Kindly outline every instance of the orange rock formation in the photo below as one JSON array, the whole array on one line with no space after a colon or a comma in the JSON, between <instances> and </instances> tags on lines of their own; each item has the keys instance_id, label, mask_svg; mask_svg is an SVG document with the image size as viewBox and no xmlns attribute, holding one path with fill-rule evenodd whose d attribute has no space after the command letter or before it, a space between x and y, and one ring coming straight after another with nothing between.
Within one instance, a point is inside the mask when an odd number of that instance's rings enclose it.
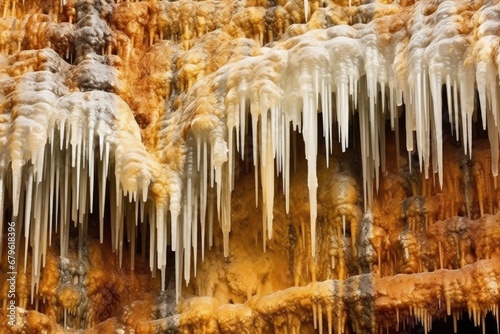
<instances>
[{"instance_id":1,"label":"orange rock formation","mask_svg":"<svg viewBox=\"0 0 500 334\"><path fill-rule=\"evenodd\" d=\"M499 134L499 4L494 1L223 0L218 1L0 0L0 314L0 333L128 332L143 333L400 333L409 329L442 333L473 325L488 331L498 327L500 260L500 192L497 187Z\"/></svg>"}]
</instances>

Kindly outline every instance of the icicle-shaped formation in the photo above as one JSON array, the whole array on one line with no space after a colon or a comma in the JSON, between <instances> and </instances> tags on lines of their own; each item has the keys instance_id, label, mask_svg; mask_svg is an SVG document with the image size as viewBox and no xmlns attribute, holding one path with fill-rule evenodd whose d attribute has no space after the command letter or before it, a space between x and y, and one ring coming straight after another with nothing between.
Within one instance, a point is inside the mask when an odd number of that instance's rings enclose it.
<instances>
[{"instance_id":1,"label":"icicle-shaped formation","mask_svg":"<svg viewBox=\"0 0 500 334\"><path fill-rule=\"evenodd\" d=\"M308 168L308 176L307 183L309 192L310 214L311 242L311 250L314 257L316 253L316 234L317 202L317 192L318 182L316 174L317 146L318 141L317 136L317 112L319 105L320 94L328 91L325 86L329 87L331 78L330 74L331 70L323 71L323 69L329 69L331 60L327 49L323 48L315 39L303 39L296 47L298 51L292 52L290 63L290 75L293 81L301 84L298 88L298 94L302 101L302 106L295 106L295 110L302 109L302 126L305 145L305 152ZM292 92L291 87L287 85L285 94ZM326 103L325 107L327 112L332 107ZM326 96L321 96L321 99L329 100ZM291 158L285 157L286 161Z\"/></svg>"},{"instance_id":2,"label":"icicle-shaped formation","mask_svg":"<svg viewBox=\"0 0 500 334\"><path fill-rule=\"evenodd\" d=\"M398 130L398 107L404 104L408 154L417 153L420 170L428 177L430 167L443 184L443 122L449 121L466 154L472 154L472 123L474 112L474 94L477 87L482 121L491 142L493 175L498 175L498 137L500 130L498 107L498 72L500 57L498 51L499 5L488 2L471 17L468 5L458 1L427 2L419 1L405 17L396 13L352 26L340 25L314 30L250 52L226 55L227 64L197 80L190 78L189 89L174 103L179 109L160 116L153 128L161 130L150 138L155 153L148 152L143 144L139 127L128 105L118 94L102 90L120 90L118 75L96 54L92 43L78 50L81 64L75 69L50 51L25 52L21 58L0 59L0 66L12 66L10 74L0 69L0 146L0 215L7 209L24 224L25 246L34 249L33 274L37 277L46 247L46 239L56 227L61 234L61 255L67 254L69 224L83 224L94 209L94 187L97 185L101 240L103 232L105 206L110 206L113 250L122 255L123 239L133 237L139 217L150 224L150 266L165 275L167 238L176 254L176 285L179 293L182 276L189 282L192 263L197 264L197 233L201 231L202 259L204 255L206 222L211 246L213 217L220 219L224 241L224 255L229 256L229 236L231 229L231 198L238 159L253 159L255 178L256 203L262 206L263 246L273 234L273 215L276 174L281 175L287 213L289 209L291 137L302 133L308 168L307 182L310 208L310 229L312 254L316 254L317 180L316 171L319 134L323 134L328 160L334 140L338 140L341 150L346 151L353 135L349 127L359 121L365 208L370 206L385 154L385 122L388 117L392 128ZM125 39L119 42L127 46L126 63L133 58L134 41ZM30 69L29 57L38 57L49 64ZM50 72L62 66L68 67L69 79ZM95 20L86 23L106 27L95 12ZM309 19L309 3L304 1L305 15ZM318 132L318 117L322 117L322 131Z\"/></svg>"},{"instance_id":3,"label":"icicle-shaped formation","mask_svg":"<svg viewBox=\"0 0 500 334\"><path fill-rule=\"evenodd\" d=\"M4 217L3 195L6 190L12 193L12 219L18 216L24 225L24 248L26 253L30 245L32 252L32 291L39 280L41 267L45 260L47 240L52 233L53 219L61 235L61 255L66 256L70 222L86 226L87 217L92 211L91 203L94 181L94 171L99 171L100 201L105 201L106 179L109 175L110 159L114 159L115 183L116 189L111 210L117 222L112 232L115 249L121 254L124 225L122 221L124 197L129 197L131 201L147 201L149 194L150 184L158 178L160 169L148 155L140 140L140 132L126 103L114 94L98 91L69 93L61 78L48 71L27 72L9 84L16 86L7 98L2 119L10 126L8 133L2 126L1 139L3 147L0 163L0 216ZM129 237L136 220L129 219L127 228ZM104 214L104 203L99 206L101 221ZM5 169L6 161L10 161L11 169ZM12 180L12 184L7 184L6 180ZM12 175L9 179L7 173Z\"/></svg>"},{"instance_id":4,"label":"icicle-shaped formation","mask_svg":"<svg viewBox=\"0 0 500 334\"><path fill-rule=\"evenodd\" d=\"M243 159L247 158L245 141L249 122L252 128L253 161L255 166L257 205L260 182L262 190L264 246L266 237L272 237L273 176L275 167L277 174L283 173L283 186L288 210L290 143L290 128L303 134L306 158L308 162L308 182L310 206L311 244L314 255L315 249L316 197L317 111L322 113L326 150L331 153L332 139L335 133L343 151L347 150L350 136L349 131L353 115L357 113L361 132L360 145L361 149L365 207L371 206L373 190L378 189L380 168L385 166L385 121L389 118L392 129L398 128L398 106L405 104L406 117L407 151L417 153L421 172L428 178L432 160L432 173L437 174L441 186L443 181L443 121L451 122L455 134L464 144L464 153L472 154L472 117L474 110L474 80L477 82L484 120L491 118L495 125L489 128L492 147L493 165L496 166L499 128L496 111L498 86L485 83L498 80L495 48L489 46L498 44L494 32L497 26L497 10L474 19L475 26L479 26L475 48L470 48L470 41L460 33L464 28L458 17L467 10L451 0L440 4L432 10L417 2L409 30L397 28L398 19L389 17L356 26L336 26L323 30L315 30L277 44L271 49L262 49L263 54L246 58L221 68L215 75L194 85L188 101L194 101L204 94L207 87L225 97L224 106L217 102L201 110L193 103L186 103L185 114L211 114L226 126L227 131L219 128L217 138L208 139L208 145L214 147L214 143L228 150L223 163L228 165L227 177L218 174L225 168L221 165L209 168L211 183L217 190L219 218L223 210L222 189L227 192L226 179L233 186L231 173L235 164L234 145ZM197 138L198 156L204 155L201 148L208 137L192 125L193 136ZM394 25L391 36L380 32ZM443 108L446 104L448 114L443 120ZM225 231L225 253L227 256L227 235ZM268 163L271 155L275 161L275 166ZM476 65L476 70L470 61L473 55ZM210 153L213 165L214 148ZM203 166L198 173L206 173Z\"/></svg>"},{"instance_id":5,"label":"icicle-shaped formation","mask_svg":"<svg viewBox=\"0 0 500 334\"><path fill-rule=\"evenodd\" d=\"M477 38L472 52L476 66L476 83L480 104L482 124L485 129L488 123L488 134L491 150L491 165L493 176L498 176L499 149L498 136L500 132L499 95L499 81L498 64L500 64L500 54L495 46L500 42L500 38L497 32L500 27L500 5L498 3L489 10L484 10L477 14L477 20L479 24L476 34Z\"/></svg>"}]
</instances>

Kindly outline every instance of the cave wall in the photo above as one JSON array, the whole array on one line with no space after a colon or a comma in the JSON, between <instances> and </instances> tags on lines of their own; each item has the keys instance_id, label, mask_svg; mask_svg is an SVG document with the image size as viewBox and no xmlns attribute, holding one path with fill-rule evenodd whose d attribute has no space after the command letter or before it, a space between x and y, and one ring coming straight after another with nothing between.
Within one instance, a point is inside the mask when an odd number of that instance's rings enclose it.
<instances>
[{"instance_id":1,"label":"cave wall","mask_svg":"<svg viewBox=\"0 0 500 334\"><path fill-rule=\"evenodd\" d=\"M465 320L487 331L498 326L498 305L499 193L497 187L498 163L498 4L494 1L252 1L156 1L118 2L99 0L58 1L4 0L0 1L0 243L0 295L2 299L0 329L10 332L91 332L282 333L366 333L415 331L459 331Z\"/></svg>"}]
</instances>

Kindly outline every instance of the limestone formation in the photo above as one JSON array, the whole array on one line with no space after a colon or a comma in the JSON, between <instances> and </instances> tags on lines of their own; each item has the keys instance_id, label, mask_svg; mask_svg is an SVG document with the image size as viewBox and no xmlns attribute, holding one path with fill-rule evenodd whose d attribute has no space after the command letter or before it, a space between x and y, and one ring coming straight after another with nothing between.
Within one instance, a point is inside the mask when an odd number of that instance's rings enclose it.
<instances>
[{"instance_id":1,"label":"limestone formation","mask_svg":"<svg viewBox=\"0 0 500 334\"><path fill-rule=\"evenodd\" d=\"M500 192L498 188L499 144L500 3L492 0L463 1L419 0L242 0L168 1L58 0L0 0L0 332L45 332L226 333L400 333L411 328L429 332L455 332L462 326L481 326L484 331L498 329L500 260Z\"/></svg>"}]
</instances>

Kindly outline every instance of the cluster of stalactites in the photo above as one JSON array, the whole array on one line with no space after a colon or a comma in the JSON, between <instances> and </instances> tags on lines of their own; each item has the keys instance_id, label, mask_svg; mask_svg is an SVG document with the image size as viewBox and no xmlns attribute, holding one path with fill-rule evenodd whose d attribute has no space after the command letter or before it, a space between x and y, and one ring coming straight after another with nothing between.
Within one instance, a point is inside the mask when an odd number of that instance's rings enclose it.
<instances>
[{"instance_id":1,"label":"cluster of stalactites","mask_svg":"<svg viewBox=\"0 0 500 334\"><path fill-rule=\"evenodd\" d=\"M165 269L167 238L176 252L177 290L179 294L181 275L189 282L193 260L196 269L198 230L200 225L203 259L206 219L211 233L213 216L218 215L224 236L224 255L228 256L231 225L231 192L235 184L234 170L240 154L242 159L251 159L255 166L256 203L259 203L259 188L263 207L263 244L272 237L275 175L281 174L288 212L290 183L291 137L295 130L303 134L308 171L312 255L316 253L317 186L316 165L318 130L324 135L327 161L337 139L343 151L347 150L354 113L359 121L365 208L370 205L374 188L378 189L379 171L384 168L386 119L398 133L399 106L405 104L407 152L417 152L421 170L427 177L431 167L442 185L443 173L442 142L443 113L442 88L446 93L448 119L456 136L463 142L465 154L472 154L472 124L474 113L474 90L478 90L483 126L487 124L492 151L492 168L494 175L498 175L498 63L497 46L498 5L487 3L469 19L470 23L465 29L459 1L442 2L430 14L424 1L414 5L411 22L387 36L386 27L398 21L398 14L353 26L342 25L322 30L315 30L276 44L273 48L262 48L262 54L229 64L191 87L178 113L165 122L164 132L179 132L179 117L183 128L188 129L183 171L164 167L161 173L169 175L162 194L150 192L161 168L140 142L139 130L126 104L110 92L74 93L37 86L59 81L54 74L38 72L33 76L54 76L47 79L34 79L29 91L38 92L32 96L23 93L22 81L31 78L28 74L16 83L17 99L12 113L2 113L7 126L2 131L2 141L7 148L2 159L1 197L8 191L11 195L13 216L24 222L25 236L35 250L34 275L39 272L40 254L50 233L54 213L58 213L67 239L70 219L77 222L91 210L94 169L98 171L101 227L106 193L111 192L113 246L121 250L125 232L135 243L135 225L149 211L151 268ZM106 188L110 157L114 157L115 178L109 177L110 187ZM210 94L218 95L197 109L198 99L205 98L208 86ZM126 206L122 191L134 203ZM318 129L318 112L322 118L323 129ZM464 37L463 30L469 28L469 37ZM8 185L6 175L11 175L13 181ZM56 160L60 165L46 163Z\"/></svg>"},{"instance_id":2,"label":"cluster of stalactites","mask_svg":"<svg viewBox=\"0 0 500 334\"><path fill-rule=\"evenodd\" d=\"M413 153L417 153L421 173L428 177L430 172L436 174L442 187L443 181L443 113L451 125L453 133L462 142L465 154L472 155L472 125L474 113L480 109L484 127L488 124L491 146L493 175L498 175L498 160L497 93L498 89L496 44L499 38L493 34L498 25L494 9L498 5L488 4L471 18L470 34L475 36L476 40L471 40L458 33L465 29L460 20L465 11L457 2L444 2L434 8L430 15L425 2L419 2L413 12L413 24L393 33L389 39L379 33L383 25L391 25L391 18L386 18L363 25L334 27L324 30L316 30L280 43L262 55L245 59L218 71L215 76L208 79L213 90L225 96L223 104L202 110L187 107L185 112L197 114L192 123L200 122L212 112L215 118L213 130L209 132L192 127L192 134L198 144L189 146L199 158L208 156L212 187L216 182L217 205L224 232L224 254L228 254L228 236L230 229L230 218L224 205L230 205L230 193L234 186L233 170L239 153L242 159L248 159L247 149L251 145L253 153L251 158L255 166L256 201L262 188L263 218L263 237L272 237L274 186L275 174L282 174L287 212L289 208L290 138L292 131L301 132L304 140L308 171L312 255L316 252L315 226L317 213L317 188L316 165L318 131L322 131L325 141L327 159L332 150L333 140L339 140L343 152L348 148L350 136L349 131L356 113L359 121L365 208L371 205L374 190L378 190L380 169L385 169L385 125L387 120L399 136L398 119L403 103L406 116L406 146L409 157ZM192 101L196 101L197 95L207 83L203 80L191 90ZM475 86L479 92L480 106L474 106ZM317 117L322 117L323 129L318 129ZM443 105L442 90L446 93L447 109ZM185 170L195 170L188 159ZM185 191L185 196L197 196ZM251 132L251 143L246 142ZM207 161L203 160L203 172Z\"/></svg>"},{"instance_id":3,"label":"cluster of stalactites","mask_svg":"<svg viewBox=\"0 0 500 334\"><path fill-rule=\"evenodd\" d=\"M134 239L135 223L139 217L144 221L144 210L155 206L150 194L150 186L160 175L159 166L150 158L141 142L139 129L127 104L115 94L100 91L70 92L64 84L62 78L46 70L27 73L14 79L5 76L1 78L5 89L10 92L1 103L2 113L2 126L0 137L3 149L0 158L0 231L3 231L3 219L6 212L12 213L10 219L17 224L17 249L24 251L24 270L26 271L29 245L32 259L31 277L32 295L40 279L40 271L46 260L47 248L52 242L53 232L58 232L61 238L60 244L61 256L67 256L70 225L72 221L83 236L86 232L90 212L98 212L101 242L103 241L104 214L106 204L111 208L113 250L122 254L124 231L129 238ZM98 211L94 208L94 197L98 198ZM45 57L57 57L54 53L46 52ZM128 201L136 204L127 206L122 204ZM96 185L98 196L94 195ZM9 203L3 208L7 198ZM2 239L0 234L0 249Z\"/></svg>"}]
</instances>

